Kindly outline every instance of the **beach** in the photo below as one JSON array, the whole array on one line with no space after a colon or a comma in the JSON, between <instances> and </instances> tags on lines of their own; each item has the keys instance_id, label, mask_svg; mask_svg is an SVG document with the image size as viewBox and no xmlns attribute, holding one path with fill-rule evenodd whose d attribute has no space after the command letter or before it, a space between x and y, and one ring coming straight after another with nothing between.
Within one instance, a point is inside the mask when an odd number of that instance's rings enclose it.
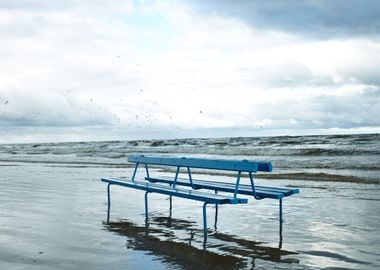
<instances>
[{"instance_id":1,"label":"beach","mask_svg":"<svg viewBox=\"0 0 380 270\"><path fill-rule=\"evenodd\" d=\"M359 135L202 139L56 143L44 144L4 144L0 145L0 244L0 269L224 269L379 269L380 265L380 134L375 134ZM247 205L234 205L220 206L217 227L213 224L215 209L210 206L208 211L209 233L207 243L203 244L202 203L175 198L170 217L168 197L151 193L149 223L145 224L144 205L144 192L121 187L112 187L112 206L109 220L107 220L107 200L106 185L100 182L101 177L131 177L133 168L126 162L128 155L137 153L156 155L204 157L230 159L266 160L273 162L273 173L257 174L256 184L300 188L300 193L284 199L284 219L282 241L279 236L278 219L278 201L268 199L257 201L250 197ZM197 178L235 180L235 175L215 175L208 173L197 173ZM157 174L172 175L173 171L152 171Z\"/></svg>"}]
</instances>

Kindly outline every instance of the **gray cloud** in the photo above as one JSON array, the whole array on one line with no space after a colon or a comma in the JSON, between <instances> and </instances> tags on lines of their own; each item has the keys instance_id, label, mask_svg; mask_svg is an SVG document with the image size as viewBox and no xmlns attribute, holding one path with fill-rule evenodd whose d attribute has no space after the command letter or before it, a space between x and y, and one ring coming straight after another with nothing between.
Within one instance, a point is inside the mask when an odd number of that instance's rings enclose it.
<instances>
[{"instance_id":1,"label":"gray cloud","mask_svg":"<svg viewBox=\"0 0 380 270\"><path fill-rule=\"evenodd\" d=\"M243 78L244 78L252 85L262 84L265 87L289 87L312 86L317 86L330 85L334 84L333 79L329 76L325 74L315 74L308 68L306 66L299 63L294 63L290 62L290 63L266 66L262 66L254 68L248 69L247 68L239 69L239 72Z\"/></svg>"},{"instance_id":2,"label":"gray cloud","mask_svg":"<svg viewBox=\"0 0 380 270\"><path fill-rule=\"evenodd\" d=\"M91 99L85 102L79 102L69 97L59 94L51 92L45 92L38 95L33 95L26 93L12 92L10 93L0 94L0 126L79 126L102 125L111 125L116 123L115 117L107 110L93 103Z\"/></svg>"},{"instance_id":3,"label":"gray cloud","mask_svg":"<svg viewBox=\"0 0 380 270\"><path fill-rule=\"evenodd\" d=\"M380 126L380 118L376 116L380 115L380 88L368 88L360 93L342 96L321 96L315 99L311 105L310 109L321 113L319 120L323 122L326 127L351 128L359 127L363 126L372 127Z\"/></svg>"},{"instance_id":4,"label":"gray cloud","mask_svg":"<svg viewBox=\"0 0 380 270\"><path fill-rule=\"evenodd\" d=\"M267 126L271 128L317 129L325 129L334 128L347 129L363 127L376 127L380 126L380 118L376 116L380 115L380 88L376 87L369 87L361 90L352 91L342 94L333 94L333 89L326 91L315 97L311 97L301 100L296 100L293 102L285 102L262 105L251 113L259 119L271 119L271 124Z\"/></svg>"},{"instance_id":5,"label":"gray cloud","mask_svg":"<svg viewBox=\"0 0 380 270\"><path fill-rule=\"evenodd\" d=\"M256 1L246 0L231 1L225 0L210 0L206 1L194 0L195 6L200 12L210 15L216 15L227 16L239 19L248 24L260 29L279 30L297 33L312 38L329 38L359 36L379 36L380 32L380 2L377 0L319 0L312 1L304 0L289 0L285 1L267 0L260 0Z\"/></svg>"}]
</instances>

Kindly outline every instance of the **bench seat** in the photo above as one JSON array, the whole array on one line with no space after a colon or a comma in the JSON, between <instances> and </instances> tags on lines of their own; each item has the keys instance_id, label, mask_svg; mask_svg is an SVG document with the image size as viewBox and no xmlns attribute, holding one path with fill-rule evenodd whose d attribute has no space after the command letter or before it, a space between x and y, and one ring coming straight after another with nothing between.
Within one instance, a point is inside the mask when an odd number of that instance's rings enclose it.
<instances>
[{"instance_id":1,"label":"bench seat","mask_svg":"<svg viewBox=\"0 0 380 270\"><path fill-rule=\"evenodd\" d=\"M218 182L214 181L200 180L192 179L193 185L190 183L189 179L183 178L177 178L176 185L192 187L195 189L205 189L218 191L230 193L234 193L236 184L234 183ZM257 199L262 199L266 198L279 199L299 193L299 189L291 189L274 187L262 186L255 185L255 194ZM156 178L146 177L146 181L147 180L153 183L161 183L172 184L174 181L174 177L160 176ZM238 188L238 194L249 195L253 196L252 186L248 185L240 184Z\"/></svg>"},{"instance_id":2,"label":"bench seat","mask_svg":"<svg viewBox=\"0 0 380 270\"><path fill-rule=\"evenodd\" d=\"M188 189L183 187L181 188L176 187L174 188L170 186L157 183L153 183L145 181L136 181L120 179L106 178L102 178L101 181L110 184L114 185L118 185L141 190L173 196L178 197L184 198L215 204L240 204L249 202L246 198L236 198L228 196L224 196L207 192L203 192L196 190Z\"/></svg>"}]
</instances>

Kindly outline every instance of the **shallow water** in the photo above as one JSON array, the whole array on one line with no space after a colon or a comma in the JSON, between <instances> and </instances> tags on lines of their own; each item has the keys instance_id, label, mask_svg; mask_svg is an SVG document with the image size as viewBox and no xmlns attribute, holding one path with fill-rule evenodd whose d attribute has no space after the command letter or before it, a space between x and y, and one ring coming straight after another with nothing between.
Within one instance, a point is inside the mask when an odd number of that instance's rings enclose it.
<instances>
[{"instance_id":1,"label":"shallow water","mask_svg":"<svg viewBox=\"0 0 380 270\"><path fill-rule=\"evenodd\" d=\"M102 159L95 157L79 157L74 153L56 155L48 154L26 154L20 150L19 154L3 154L0 163L0 181L2 185L0 192L0 269L217 269L380 269L380 187L377 174L371 177L377 181L336 181L294 180L283 177L273 179L257 178L256 183L276 186L299 187L301 193L284 199L283 239L280 243L278 220L278 202L270 199L258 201L250 199L247 205L233 205L219 206L218 227L214 228L214 207L208 206L209 235L206 243L203 242L202 203L175 198L171 218L169 211L169 200L163 195L149 194L149 224L144 223L144 192L112 186L112 205L109 222L107 222L107 206L106 185L100 182L101 177L124 177L132 175L131 167L123 165L123 159ZM204 174L198 178L234 180L233 176ZM160 175L171 173L152 171Z\"/></svg>"},{"instance_id":2,"label":"shallow water","mask_svg":"<svg viewBox=\"0 0 380 270\"><path fill-rule=\"evenodd\" d=\"M201 203L174 198L173 217L169 218L168 200L160 195L150 195L150 216L148 228L144 221L143 192L117 187L112 187L112 206L110 220L107 224L106 186L99 181L100 175L115 176L130 175L130 169L119 169L103 167L60 167L43 164L8 163L1 168L0 215L0 269L134 269L143 267L147 269L266 269L275 267L279 269L378 269L380 265L379 208L379 186L366 184L273 180L258 180L260 184L280 186L301 186L301 193L284 200L284 226L282 248L279 250L278 219L278 206L275 200L250 201L248 205L220 206L217 230L213 228L214 210L209 206L208 217L210 231L207 243L203 245Z\"/></svg>"}]
</instances>

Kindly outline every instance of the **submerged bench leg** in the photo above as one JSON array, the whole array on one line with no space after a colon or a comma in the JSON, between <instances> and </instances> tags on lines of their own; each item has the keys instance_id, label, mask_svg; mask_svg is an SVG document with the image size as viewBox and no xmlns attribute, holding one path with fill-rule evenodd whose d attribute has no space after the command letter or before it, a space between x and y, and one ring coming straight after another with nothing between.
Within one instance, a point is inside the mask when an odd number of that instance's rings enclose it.
<instances>
[{"instance_id":1,"label":"submerged bench leg","mask_svg":"<svg viewBox=\"0 0 380 270\"><path fill-rule=\"evenodd\" d=\"M218 204L216 204L215 207L215 222L214 227L216 231L217 228L218 214Z\"/></svg>"},{"instance_id":2,"label":"submerged bench leg","mask_svg":"<svg viewBox=\"0 0 380 270\"><path fill-rule=\"evenodd\" d=\"M107 187L108 203L108 211L110 211L111 202L110 201L110 188L111 184L108 184Z\"/></svg>"},{"instance_id":3,"label":"submerged bench leg","mask_svg":"<svg viewBox=\"0 0 380 270\"><path fill-rule=\"evenodd\" d=\"M279 202L279 235L280 239L279 248L283 247L282 246L282 227L283 229L282 225L283 221L282 204L282 199L280 199Z\"/></svg>"},{"instance_id":4,"label":"submerged bench leg","mask_svg":"<svg viewBox=\"0 0 380 270\"><path fill-rule=\"evenodd\" d=\"M149 220L148 219L148 192L149 194L148 190L146 193L145 191L145 221Z\"/></svg>"},{"instance_id":5,"label":"submerged bench leg","mask_svg":"<svg viewBox=\"0 0 380 270\"><path fill-rule=\"evenodd\" d=\"M172 197L170 194L169 199L169 204L170 202L169 208L169 212L171 218L172 210ZM173 184L170 184L170 187L173 187Z\"/></svg>"},{"instance_id":6,"label":"submerged bench leg","mask_svg":"<svg viewBox=\"0 0 380 270\"><path fill-rule=\"evenodd\" d=\"M109 183L107 186L108 203L107 214L107 222L109 222L110 216L110 209L111 205L110 196L110 188L111 184Z\"/></svg>"},{"instance_id":7,"label":"submerged bench leg","mask_svg":"<svg viewBox=\"0 0 380 270\"><path fill-rule=\"evenodd\" d=\"M218 214L218 204L215 204L215 220L214 227L216 231L217 228ZM215 190L215 194L217 194L217 190Z\"/></svg>"},{"instance_id":8,"label":"submerged bench leg","mask_svg":"<svg viewBox=\"0 0 380 270\"><path fill-rule=\"evenodd\" d=\"M279 218L280 228L282 229L283 218L282 209L283 208L282 205L282 199L280 199L279 202Z\"/></svg>"},{"instance_id":9,"label":"submerged bench leg","mask_svg":"<svg viewBox=\"0 0 380 270\"><path fill-rule=\"evenodd\" d=\"M206 201L203 206L203 218L204 234L204 241L206 241L207 237L207 220L206 207L208 203Z\"/></svg>"}]
</instances>

